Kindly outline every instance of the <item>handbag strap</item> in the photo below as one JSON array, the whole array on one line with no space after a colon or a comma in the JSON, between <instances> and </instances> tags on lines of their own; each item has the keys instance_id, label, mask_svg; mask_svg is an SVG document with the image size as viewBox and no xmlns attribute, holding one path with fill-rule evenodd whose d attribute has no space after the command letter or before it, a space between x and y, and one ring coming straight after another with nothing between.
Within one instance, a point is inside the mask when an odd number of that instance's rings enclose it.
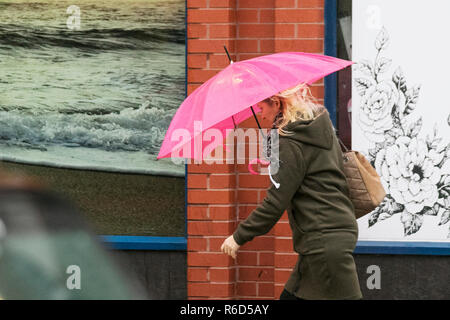
<instances>
[{"instance_id":1,"label":"handbag strap","mask_svg":"<svg viewBox=\"0 0 450 320\"><path fill-rule=\"evenodd\" d=\"M348 149L336 133L336 136L338 140L340 143L340 145L344 148L345 152L346 152L350 151Z\"/></svg>"}]
</instances>

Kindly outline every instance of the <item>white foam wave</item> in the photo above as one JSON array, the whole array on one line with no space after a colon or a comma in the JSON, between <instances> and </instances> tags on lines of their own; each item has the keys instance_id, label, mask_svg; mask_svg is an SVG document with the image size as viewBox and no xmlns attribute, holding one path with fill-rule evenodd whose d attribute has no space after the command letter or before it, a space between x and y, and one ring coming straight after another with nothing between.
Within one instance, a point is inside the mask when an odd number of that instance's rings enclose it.
<instances>
[{"instance_id":1,"label":"white foam wave","mask_svg":"<svg viewBox=\"0 0 450 320\"><path fill-rule=\"evenodd\" d=\"M86 147L112 151L120 150L131 151L146 151L151 154L156 154L161 144L175 110L164 110L153 107L148 109L148 102L137 109L129 108L123 110L118 113L112 113L100 115L92 115L80 113L64 114L52 112L38 113L20 111L0 111L0 144L14 145L25 147L44 149L52 145L56 145L72 147Z\"/></svg>"}]
</instances>

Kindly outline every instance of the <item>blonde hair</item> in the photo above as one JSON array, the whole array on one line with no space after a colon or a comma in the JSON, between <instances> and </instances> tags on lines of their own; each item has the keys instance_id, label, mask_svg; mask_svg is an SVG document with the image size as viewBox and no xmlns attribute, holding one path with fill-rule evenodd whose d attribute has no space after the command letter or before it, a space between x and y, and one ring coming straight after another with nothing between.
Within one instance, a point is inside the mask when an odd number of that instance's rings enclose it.
<instances>
[{"instance_id":1,"label":"blonde hair","mask_svg":"<svg viewBox=\"0 0 450 320\"><path fill-rule=\"evenodd\" d=\"M313 120L323 113L326 109L312 94L308 85L304 83L299 84L263 100L263 102L273 105L277 99L280 103L280 111L282 116L275 120L274 125L278 127L278 133L284 136L294 134L291 131L283 130L283 127L289 123L299 120Z\"/></svg>"}]
</instances>

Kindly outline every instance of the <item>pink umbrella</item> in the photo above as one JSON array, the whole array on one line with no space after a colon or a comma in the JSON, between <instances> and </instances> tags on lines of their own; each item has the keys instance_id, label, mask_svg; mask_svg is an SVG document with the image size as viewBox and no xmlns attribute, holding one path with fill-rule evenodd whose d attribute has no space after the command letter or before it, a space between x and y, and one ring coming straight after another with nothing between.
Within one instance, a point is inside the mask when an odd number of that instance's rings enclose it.
<instances>
[{"instance_id":1,"label":"pink umbrella","mask_svg":"<svg viewBox=\"0 0 450 320\"><path fill-rule=\"evenodd\" d=\"M174 116L167 131L159 152L157 159L171 157L191 158L201 160L206 147L210 152L223 141L214 141L210 143L195 143L202 139L204 131L208 129L218 129L224 138L227 129L231 129L260 110L255 104L277 93L302 83L310 84L330 74L353 64L353 62L324 55L300 52L283 52L258 57L233 63L204 83L185 99Z\"/></svg>"}]
</instances>

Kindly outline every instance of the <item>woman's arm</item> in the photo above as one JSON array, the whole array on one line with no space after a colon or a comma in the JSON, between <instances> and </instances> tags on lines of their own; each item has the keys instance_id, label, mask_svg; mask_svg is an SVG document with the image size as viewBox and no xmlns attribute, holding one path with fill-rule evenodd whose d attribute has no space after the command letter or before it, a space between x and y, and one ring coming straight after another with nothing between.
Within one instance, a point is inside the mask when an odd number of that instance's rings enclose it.
<instances>
[{"instance_id":1,"label":"woman's arm","mask_svg":"<svg viewBox=\"0 0 450 320\"><path fill-rule=\"evenodd\" d=\"M233 235L234 241L240 246L257 236L265 234L275 225L289 205L294 195L299 188L305 175L306 169L302 152L299 146L289 139L280 136L279 143L279 158L280 160L278 172L273 175L275 181L281 184L278 189L272 184L268 190L267 195L261 204L250 214L246 220L240 223Z\"/></svg>"}]
</instances>

